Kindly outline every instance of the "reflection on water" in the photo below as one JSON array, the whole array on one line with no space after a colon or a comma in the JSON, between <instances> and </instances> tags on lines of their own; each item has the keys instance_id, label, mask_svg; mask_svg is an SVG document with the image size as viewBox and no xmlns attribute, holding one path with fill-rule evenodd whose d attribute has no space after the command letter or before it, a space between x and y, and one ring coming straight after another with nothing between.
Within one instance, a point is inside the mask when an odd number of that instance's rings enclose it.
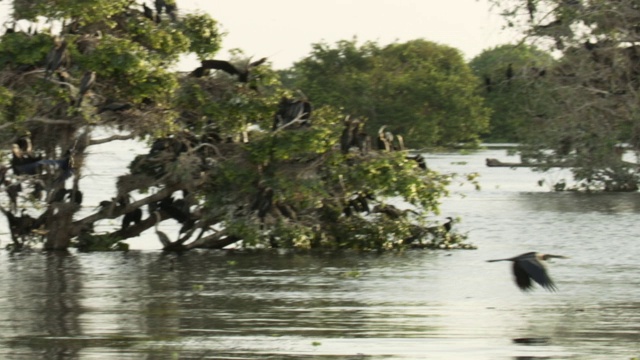
<instances>
[{"instance_id":1,"label":"reflection on water","mask_svg":"<svg viewBox=\"0 0 640 360\"><path fill-rule=\"evenodd\" d=\"M527 169L484 168L484 157L503 157L501 152L487 151L467 156L449 154L428 157L430 167L460 172L479 171L483 190L477 193L469 186L455 187L453 196L443 202L443 216L461 217L455 229L469 234L469 239L480 248L474 251L410 251L388 254L249 252L198 251L178 256L153 250L138 250L127 253L0 253L0 359L369 359L532 359L539 358L566 359L629 359L640 354L640 283L635 223L640 211L638 194L599 194L595 196L551 193L536 184L540 176L566 176L536 174ZM551 294L538 288L532 293L521 293L512 281L509 263L488 263L484 260L515 255L531 250L571 256L551 262L548 268L560 291ZM513 339L545 339L530 345ZM157 246L155 241L141 248Z\"/></svg>"}]
</instances>

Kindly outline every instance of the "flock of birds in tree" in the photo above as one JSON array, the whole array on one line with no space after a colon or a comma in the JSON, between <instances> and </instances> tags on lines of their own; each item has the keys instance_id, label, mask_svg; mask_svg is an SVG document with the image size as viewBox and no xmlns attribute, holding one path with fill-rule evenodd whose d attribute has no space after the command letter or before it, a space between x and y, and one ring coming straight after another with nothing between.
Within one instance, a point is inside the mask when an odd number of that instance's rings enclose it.
<instances>
[{"instance_id":1,"label":"flock of birds in tree","mask_svg":"<svg viewBox=\"0 0 640 360\"><path fill-rule=\"evenodd\" d=\"M154 14L153 10L144 3L143 4L143 15L148 19L157 23L161 23L161 15L163 12L167 14L171 20L171 21L175 22L178 20L177 15L177 6L175 1L155 0L154 3L156 13Z\"/></svg>"},{"instance_id":2,"label":"flock of birds in tree","mask_svg":"<svg viewBox=\"0 0 640 360\"><path fill-rule=\"evenodd\" d=\"M33 218L23 209L20 214L16 215L18 196L23 191L21 177L34 177L31 198L42 200L43 194L48 193L46 200L49 204L68 201L78 205L82 204L83 194L79 189L66 189L63 184L74 172L73 149L69 149L61 159L43 159L42 155L34 155L30 132L15 139L12 145L11 169L17 180L13 182L7 178L8 167L0 166L0 179L10 200L10 211L0 207L8 220L13 240L16 245L20 245L20 239L43 225L44 217ZM511 261L514 279L518 287L524 291L532 290L534 281L549 291L556 291L556 286L548 274L544 261L551 258L567 258L563 256L530 252L511 258L488 260L488 262ZM309 126L312 110L311 104L306 100L300 100L283 97L274 116L272 131L296 121ZM45 60L44 78L49 81L53 74L57 74L57 81L63 84L69 84L69 75L65 70L71 65L67 40L57 37ZM357 148L362 155L366 155L372 148L371 137L365 132L361 121L346 117L340 140L340 151L347 155L352 148ZM211 70L219 70L236 77L240 83L249 83L251 69L267 62L265 57L247 64L245 68L239 68L226 60L203 60L200 66L191 72L192 77L199 78L209 75ZM184 193L183 199L175 199L171 196L149 206L149 212L158 215L163 211L183 225L179 233L185 232L193 227L194 221L189 211L188 194ZM177 7L173 1L155 0L155 11L143 3L143 17L159 23L163 12L173 21L177 21ZM403 138L390 132L384 126L379 129L376 144L378 151L405 151ZM274 205L272 188L258 185L258 193L251 207L262 221ZM376 199L368 192L357 192L347 200L343 211L346 217L356 212L371 212L368 200ZM80 108L84 98L96 83L96 72L87 70L82 77L74 105ZM142 220L142 210L138 208L123 215L121 229L125 230L133 224L139 224ZM133 106L128 103L110 103L99 107L98 114L107 111L125 111ZM401 211L390 205L377 205L373 211L384 213L391 217L400 216ZM99 204L104 209L116 206L127 206L131 200L122 197L116 201L104 201ZM295 220L295 210L288 205L275 202L279 212ZM453 219L449 216L442 226L427 228L431 232L442 230L447 233L452 229ZM47 184L40 176L47 168L58 175ZM406 157L415 160L420 168L428 169L424 158L420 154ZM155 231L165 247L171 244L168 236L157 229L158 219ZM514 78L513 65L509 63L505 73L507 84ZM487 74L484 79L487 92L492 92L493 81ZM535 6L532 1L527 1L527 8L533 21ZM545 69L538 71L538 76L545 76ZM415 239L404 239L408 244ZM16 30L9 28L7 34Z\"/></svg>"},{"instance_id":3,"label":"flock of birds in tree","mask_svg":"<svg viewBox=\"0 0 640 360\"><path fill-rule=\"evenodd\" d=\"M340 137L340 149L343 154L348 154L352 148L357 148L362 155L366 155L372 148L371 136L364 131L363 124L360 120L346 117L344 121L344 128ZM391 131L387 130L387 126L383 125L379 130L375 141L377 150L389 152L394 151L405 151L404 138L398 134L394 135ZM418 166L423 170L427 170L427 165L424 157L420 154L414 155L407 155L407 159L415 160Z\"/></svg>"},{"instance_id":4,"label":"flock of birds in tree","mask_svg":"<svg viewBox=\"0 0 640 360\"><path fill-rule=\"evenodd\" d=\"M33 218L23 209L18 216L17 212L19 195L24 191L23 183L27 182L31 184L32 189L26 197L38 201L44 201L48 204L66 201L80 205L83 199L83 193L77 189L65 189L64 182L74 174L74 150L70 149L59 159L44 159L42 155L34 154L30 132L26 133L16 138L12 144L12 153L9 167L0 166L0 183L5 186L5 191L9 199L10 205L8 210L0 206L0 210L4 213L8 220L13 242L19 248L22 244L24 239L30 235L32 231L41 227L46 222L46 217ZM7 175L10 168L13 174L12 180Z\"/></svg>"}]
</instances>

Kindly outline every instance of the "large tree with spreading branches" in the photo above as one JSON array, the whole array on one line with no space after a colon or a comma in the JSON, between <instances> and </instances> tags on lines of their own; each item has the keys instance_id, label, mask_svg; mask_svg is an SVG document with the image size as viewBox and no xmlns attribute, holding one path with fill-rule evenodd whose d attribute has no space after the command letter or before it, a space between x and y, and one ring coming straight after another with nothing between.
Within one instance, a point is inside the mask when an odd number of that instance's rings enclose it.
<instances>
[{"instance_id":1,"label":"large tree with spreading branches","mask_svg":"<svg viewBox=\"0 0 640 360\"><path fill-rule=\"evenodd\" d=\"M156 1L154 8L129 0L53 1L13 1L13 22L0 39L0 125L3 129L1 143L7 151L2 181L10 198L1 208L10 225L14 249L43 238L45 249L65 249L74 245L84 249L109 248L154 227L164 250L182 251L194 248L222 248L238 242L244 246L380 249L420 243L443 247L455 246L462 239L428 223L427 219L438 211L438 204L453 176L429 171L420 155L410 154L386 131L383 137L369 136L363 129L366 122L325 106L313 106L301 92L293 92L283 87L266 59L248 59L239 52L233 59L215 59L222 38L215 20L204 14L183 14L173 1ZM125 139L142 139L150 144L148 152L133 159L126 174L117 178L116 194L103 194L99 204L82 203L84 158L92 145ZM187 72L173 70L182 55L196 55L202 65ZM158 224L171 218L181 224L180 235L174 239L157 229ZM104 219L122 219L122 226L99 234L93 226ZM120 135L99 138L94 135L101 128L120 129ZM80 215L79 209L96 208L88 215ZM113 169L112 174L128 169Z\"/></svg>"},{"instance_id":2,"label":"large tree with spreading branches","mask_svg":"<svg viewBox=\"0 0 640 360\"><path fill-rule=\"evenodd\" d=\"M314 44L310 55L295 64L291 71L285 73L292 84L305 89L307 95L317 103L342 108L351 113L368 119L367 129L373 133L383 126L408 136L407 143L412 148L464 146L473 147L478 144L480 135L488 129L489 112L476 90L477 80L458 49L421 39L401 43L397 42L382 46L374 42L367 42L361 45L354 39L339 41L334 46L324 43Z\"/></svg>"},{"instance_id":3,"label":"large tree with spreading branches","mask_svg":"<svg viewBox=\"0 0 640 360\"><path fill-rule=\"evenodd\" d=\"M552 92L548 91L545 80L547 72L552 65L554 61L551 55L536 48L525 44L517 45L502 45L484 51L470 61L469 65L474 73L479 78L478 86L485 101L485 105L491 109L490 128L488 132L482 136L483 140L489 142L512 142L519 143L527 134L528 128L527 123L538 114L552 112L548 105Z\"/></svg>"},{"instance_id":4,"label":"large tree with spreading branches","mask_svg":"<svg viewBox=\"0 0 640 360\"><path fill-rule=\"evenodd\" d=\"M597 188L612 191L636 191L640 180L637 157L640 153L640 104L638 100L640 81L640 57L638 21L640 17L640 4L631 0L614 1L550 0L495 0L494 4L502 10L510 26L520 29L525 35L525 42L548 48L556 54L558 59L555 65L547 70L543 83L553 96L546 97L548 111L534 113L525 132L527 136L521 149L522 159L543 169L553 166L571 166L574 175L583 187L591 189Z\"/></svg>"}]
</instances>

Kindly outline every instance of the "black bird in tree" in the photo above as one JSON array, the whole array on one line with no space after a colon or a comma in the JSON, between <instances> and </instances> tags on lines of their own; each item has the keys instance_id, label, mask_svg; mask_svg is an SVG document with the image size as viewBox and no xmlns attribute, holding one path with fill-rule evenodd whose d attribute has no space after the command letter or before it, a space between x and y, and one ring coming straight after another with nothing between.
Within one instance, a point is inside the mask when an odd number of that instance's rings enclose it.
<instances>
[{"instance_id":1,"label":"black bird in tree","mask_svg":"<svg viewBox=\"0 0 640 360\"><path fill-rule=\"evenodd\" d=\"M358 124L357 120L353 121L347 117L344 122L345 127L342 132L340 139L340 146L342 154L347 154L354 143L354 138L353 134Z\"/></svg>"},{"instance_id":2,"label":"black bird in tree","mask_svg":"<svg viewBox=\"0 0 640 360\"><path fill-rule=\"evenodd\" d=\"M121 112L132 109L133 105L130 103L115 102L111 102L101 106L98 110L97 114L100 114L108 111L117 112Z\"/></svg>"},{"instance_id":3,"label":"black bird in tree","mask_svg":"<svg viewBox=\"0 0 640 360\"><path fill-rule=\"evenodd\" d=\"M347 117L344 121L345 128L344 128L340 138L340 147L342 154L348 154L351 147L357 147L363 155L369 152L371 145L371 140L368 134L365 133L362 129L362 122L356 119L355 120L351 120Z\"/></svg>"},{"instance_id":4,"label":"black bird in tree","mask_svg":"<svg viewBox=\"0 0 640 360\"><path fill-rule=\"evenodd\" d=\"M433 226L426 228L426 230L435 235L439 234L441 235L449 233L451 231L453 224L453 218L451 217L446 217L447 221L441 225Z\"/></svg>"},{"instance_id":5,"label":"black bird in tree","mask_svg":"<svg viewBox=\"0 0 640 360\"><path fill-rule=\"evenodd\" d=\"M38 226L37 221L26 213L24 209L19 217L10 212L6 210L0 206L0 211L6 216L8 221L12 239L13 243L16 248L21 248L24 242L26 237L30 235L32 230Z\"/></svg>"},{"instance_id":6,"label":"black bird in tree","mask_svg":"<svg viewBox=\"0 0 640 360\"><path fill-rule=\"evenodd\" d=\"M305 99L291 99L283 95L278 105L278 109L275 114L272 129L273 130L288 124L293 121L296 120L300 121L302 125L309 125L309 121L312 111L312 106L310 102Z\"/></svg>"},{"instance_id":7,"label":"black bird in tree","mask_svg":"<svg viewBox=\"0 0 640 360\"><path fill-rule=\"evenodd\" d=\"M52 192L49 198L49 199L48 203L51 204L57 202L63 202L67 192L67 189L63 187Z\"/></svg>"},{"instance_id":8,"label":"black bird in tree","mask_svg":"<svg viewBox=\"0 0 640 360\"><path fill-rule=\"evenodd\" d=\"M377 145L379 150L381 150L392 151L394 148L393 144L394 138L394 134L389 131L385 131L386 125L384 125L379 129L377 141Z\"/></svg>"},{"instance_id":9,"label":"black bird in tree","mask_svg":"<svg viewBox=\"0 0 640 360\"><path fill-rule=\"evenodd\" d=\"M67 189L63 187L56 190L52 193L48 202L50 204L56 202L64 202L65 200L69 200L74 203L81 205L83 201L83 192L79 190Z\"/></svg>"},{"instance_id":10,"label":"black bird in tree","mask_svg":"<svg viewBox=\"0 0 640 360\"><path fill-rule=\"evenodd\" d=\"M532 22L534 21L535 11L536 13L536 7L535 0L527 0L527 8L529 15L531 23Z\"/></svg>"},{"instance_id":11,"label":"black bird in tree","mask_svg":"<svg viewBox=\"0 0 640 360\"><path fill-rule=\"evenodd\" d=\"M487 75L485 75L484 78L485 88L487 93L490 93L492 90L492 82L491 78Z\"/></svg>"},{"instance_id":12,"label":"black bird in tree","mask_svg":"<svg viewBox=\"0 0 640 360\"><path fill-rule=\"evenodd\" d=\"M418 154L416 155L406 156L405 158L410 160L414 160L417 164L419 168L423 170L427 170L428 168L425 158L421 155L423 154Z\"/></svg>"},{"instance_id":13,"label":"black bird in tree","mask_svg":"<svg viewBox=\"0 0 640 360\"><path fill-rule=\"evenodd\" d=\"M271 187L267 187L264 183L258 183L258 193L254 199L251 205L250 210L255 211L257 210L258 216L263 223L268 212L272 209L273 203L274 191Z\"/></svg>"},{"instance_id":14,"label":"black bird in tree","mask_svg":"<svg viewBox=\"0 0 640 360\"><path fill-rule=\"evenodd\" d=\"M143 4L143 15L147 18L153 21L154 21L153 10L144 3Z\"/></svg>"},{"instance_id":15,"label":"black bird in tree","mask_svg":"<svg viewBox=\"0 0 640 360\"><path fill-rule=\"evenodd\" d=\"M228 61L220 60L203 60L200 67L196 69L192 72L192 76L197 77L201 76L205 73L204 70L212 69L213 70L221 70L231 75L238 75L238 81L244 83L248 83L249 79L250 72L252 68L263 64L268 59L265 57L261 59L250 63L243 69L239 69Z\"/></svg>"},{"instance_id":16,"label":"black bird in tree","mask_svg":"<svg viewBox=\"0 0 640 360\"><path fill-rule=\"evenodd\" d=\"M157 13L160 14L163 12L165 5L166 7L166 2L163 0L155 0L155 3L154 3L156 10Z\"/></svg>"},{"instance_id":17,"label":"black bird in tree","mask_svg":"<svg viewBox=\"0 0 640 360\"><path fill-rule=\"evenodd\" d=\"M93 71L87 71L84 75L81 81L78 97L76 101L76 107L80 107L82 103L84 97L90 89L94 86L96 78L96 73Z\"/></svg>"},{"instance_id":18,"label":"black bird in tree","mask_svg":"<svg viewBox=\"0 0 640 360\"><path fill-rule=\"evenodd\" d=\"M514 74L514 72L512 64L510 63L507 68L506 73L507 80L509 81L513 78Z\"/></svg>"},{"instance_id":19,"label":"black bird in tree","mask_svg":"<svg viewBox=\"0 0 640 360\"><path fill-rule=\"evenodd\" d=\"M121 229L124 230L129 227L132 223L135 224L139 224L142 220L142 209L138 208L126 214L123 217L122 221L122 225Z\"/></svg>"},{"instance_id":20,"label":"black bird in tree","mask_svg":"<svg viewBox=\"0 0 640 360\"><path fill-rule=\"evenodd\" d=\"M63 65L68 66L69 58L67 47L68 45L65 39L57 38L55 41L54 45L48 54L46 59L45 70L45 79L49 79L50 76Z\"/></svg>"},{"instance_id":21,"label":"black bird in tree","mask_svg":"<svg viewBox=\"0 0 640 360\"><path fill-rule=\"evenodd\" d=\"M142 211L140 208L136 208L136 209L124 214L122 221L121 230L122 231L126 230L132 223L139 224L142 220ZM118 206L125 207L130 204L130 198L126 196L120 196L117 202ZM112 202L105 202L105 206L110 206Z\"/></svg>"},{"instance_id":22,"label":"black bird in tree","mask_svg":"<svg viewBox=\"0 0 640 360\"><path fill-rule=\"evenodd\" d=\"M548 275L544 261L551 258L561 258L566 259L567 257L559 255L544 254L535 252L528 252L515 257L502 259L488 260L488 262L507 261L513 261L513 272L517 286L522 290L525 291L531 290L533 286L532 279L540 285L549 291L555 291L556 287L553 281Z\"/></svg>"},{"instance_id":23,"label":"black bird in tree","mask_svg":"<svg viewBox=\"0 0 640 360\"><path fill-rule=\"evenodd\" d=\"M175 22L178 20L177 17L177 6L175 2L175 0L171 0L171 1L165 3L164 8L165 6L165 11L173 22Z\"/></svg>"},{"instance_id":24,"label":"black bird in tree","mask_svg":"<svg viewBox=\"0 0 640 360\"><path fill-rule=\"evenodd\" d=\"M28 165L35 163L43 159L40 157L34 157L30 135L30 131L26 131L25 134L17 138L12 145L12 153L11 166L15 175L34 175L38 172L36 167L29 167Z\"/></svg>"},{"instance_id":25,"label":"black bird in tree","mask_svg":"<svg viewBox=\"0 0 640 360\"><path fill-rule=\"evenodd\" d=\"M22 190L22 187L20 182L9 183L8 180L5 184L5 190L10 201L10 210L13 212L17 211L17 199L19 194Z\"/></svg>"},{"instance_id":26,"label":"black bird in tree","mask_svg":"<svg viewBox=\"0 0 640 360\"><path fill-rule=\"evenodd\" d=\"M271 210L273 202L273 197L274 193L273 188L267 187L261 195L261 200L257 210L258 210L258 216L263 222L269 210Z\"/></svg>"},{"instance_id":27,"label":"black bird in tree","mask_svg":"<svg viewBox=\"0 0 640 360\"><path fill-rule=\"evenodd\" d=\"M446 233L450 232L451 228L452 230L453 222L453 218L451 217L447 217L447 222L444 223L443 226L445 230Z\"/></svg>"},{"instance_id":28,"label":"black bird in tree","mask_svg":"<svg viewBox=\"0 0 640 360\"><path fill-rule=\"evenodd\" d=\"M18 146L22 154L22 156L32 156L32 151L33 151L31 139L30 137L31 135L30 131L26 131L22 136L18 137L16 141L15 142Z\"/></svg>"}]
</instances>

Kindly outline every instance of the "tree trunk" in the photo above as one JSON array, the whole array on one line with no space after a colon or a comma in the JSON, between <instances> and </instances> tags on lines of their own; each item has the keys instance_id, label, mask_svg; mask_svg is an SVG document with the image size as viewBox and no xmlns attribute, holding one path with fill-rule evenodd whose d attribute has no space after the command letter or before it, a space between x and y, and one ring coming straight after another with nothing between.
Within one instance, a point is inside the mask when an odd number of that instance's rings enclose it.
<instances>
[{"instance_id":1,"label":"tree trunk","mask_svg":"<svg viewBox=\"0 0 640 360\"><path fill-rule=\"evenodd\" d=\"M72 203L59 203L51 206L47 215L46 226L48 231L46 240L44 245L44 249L49 250L65 250L69 247L73 232L72 229L73 214L79 205Z\"/></svg>"}]
</instances>

